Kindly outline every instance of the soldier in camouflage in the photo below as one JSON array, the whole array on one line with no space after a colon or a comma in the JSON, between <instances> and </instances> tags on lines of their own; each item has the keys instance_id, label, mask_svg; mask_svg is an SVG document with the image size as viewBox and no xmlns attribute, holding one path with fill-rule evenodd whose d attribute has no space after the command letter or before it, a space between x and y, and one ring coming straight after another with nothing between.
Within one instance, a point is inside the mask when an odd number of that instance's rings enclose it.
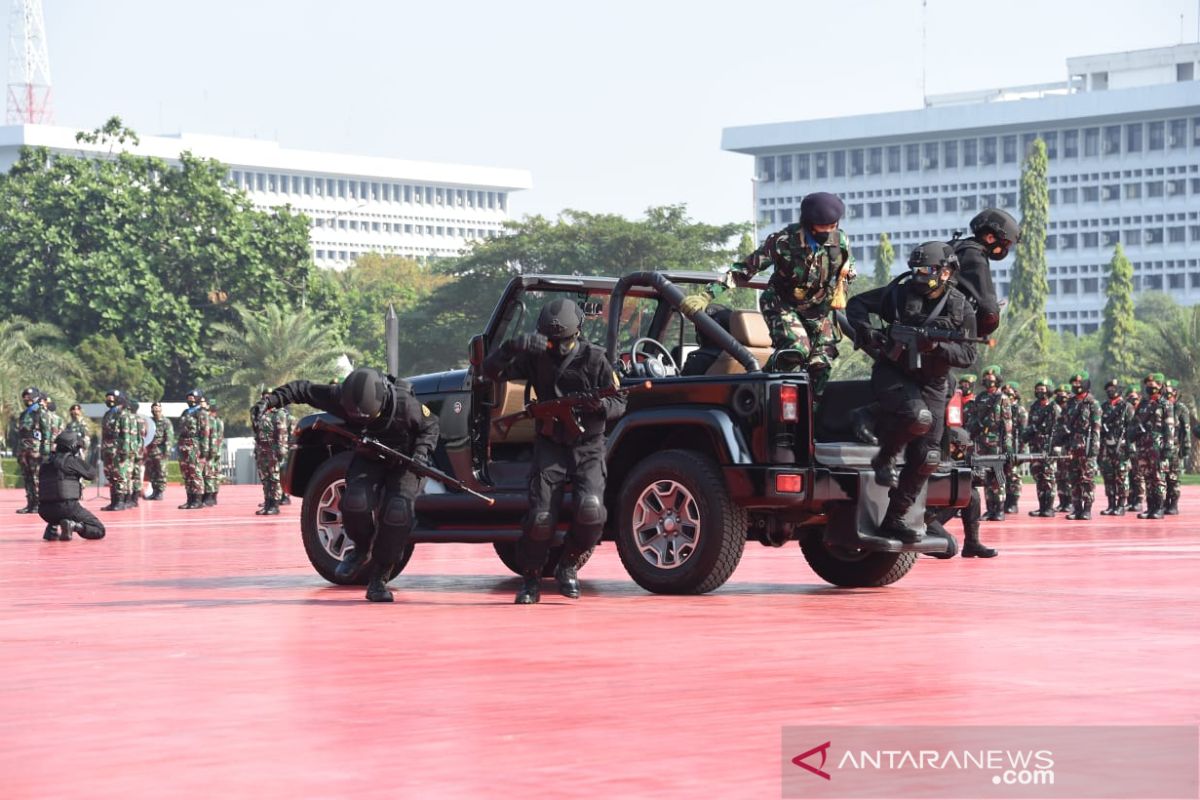
<instances>
[{"instance_id":1,"label":"soldier in camouflage","mask_svg":"<svg viewBox=\"0 0 1200 800\"><path fill-rule=\"evenodd\" d=\"M78 403L71 406L69 410L69 419L64 427L64 430L70 431L76 434L76 435L86 448L91 439L91 432L90 425L86 417L84 417L81 406Z\"/></svg>"},{"instance_id":2,"label":"soldier in camouflage","mask_svg":"<svg viewBox=\"0 0 1200 800\"><path fill-rule=\"evenodd\" d=\"M1011 452L1013 437L1013 415L1010 401L1000 390L999 366L990 366L984 372L980 378L985 390L976 396L971 404L970 425L968 429L975 446L975 452L980 455L1006 454ZM1004 511L1001 482L995 471L990 471L985 489L987 514L982 519L989 521L1003 521Z\"/></svg>"},{"instance_id":3,"label":"soldier in camouflage","mask_svg":"<svg viewBox=\"0 0 1200 800\"><path fill-rule=\"evenodd\" d=\"M1085 370L1071 376L1070 383L1072 394L1066 410L1060 419L1060 433L1058 443L1070 458L1067 465L1072 493L1073 510L1066 518L1070 520L1090 520L1094 496L1096 461L1100 448L1102 412L1099 403L1090 392L1090 377Z\"/></svg>"},{"instance_id":4,"label":"soldier in camouflage","mask_svg":"<svg viewBox=\"0 0 1200 800\"><path fill-rule=\"evenodd\" d=\"M160 403L156 402L151 405L152 418L155 424L155 435L146 449L145 459L146 475L151 484L152 492L146 499L150 501L161 501L167 484L167 473L166 466L170 458L171 451L174 446L174 430L172 424L164 415Z\"/></svg>"},{"instance_id":5,"label":"soldier in camouflage","mask_svg":"<svg viewBox=\"0 0 1200 800\"><path fill-rule=\"evenodd\" d=\"M51 444L64 429L64 420L57 412L57 406L54 400L47 394L43 393L41 401L49 422L51 434Z\"/></svg>"},{"instance_id":6,"label":"soldier in camouflage","mask_svg":"<svg viewBox=\"0 0 1200 800\"><path fill-rule=\"evenodd\" d=\"M840 334L833 322L832 311L844 307L849 282L856 276L848 236L837 227L844 212L844 203L836 196L822 191L806 195L801 202L800 221L768 236L760 247L741 262L734 264L729 283L735 280L748 280L758 273L773 269L768 286L761 294L760 308L770 331L773 347L777 351L786 349L799 351L808 372L815 399L819 399L828 380L833 360L837 357ZM688 318L704 309L710 300L724 289L721 285L711 285L704 293L686 297L681 307Z\"/></svg>"},{"instance_id":7,"label":"soldier in camouflage","mask_svg":"<svg viewBox=\"0 0 1200 800\"><path fill-rule=\"evenodd\" d=\"M290 429L286 407L281 407L264 412L254 421L253 428L255 440L255 459L264 492L264 504L255 514L262 515L278 515L283 495L280 482L280 470L281 464L288 451ZM261 394L261 398L268 398L271 392L264 388Z\"/></svg>"},{"instance_id":8,"label":"soldier in camouflage","mask_svg":"<svg viewBox=\"0 0 1200 800\"><path fill-rule=\"evenodd\" d=\"M1167 464L1174 455L1176 436L1173 409L1163 392L1165 381L1163 373L1150 373L1144 379L1144 395L1135 413L1129 432L1130 449L1136 459L1145 482L1147 507L1145 511L1138 514L1138 519L1162 519L1165 512L1165 486L1164 471Z\"/></svg>"},{"instance_id":9,"label":"soldier in camouflage","mask_svg":"<svg viewBox=\"0 0 1200 800\"><path fill-rule=\"evenodd\" d=\"M22 472L26 497L26 506L16 511L20 514L37 513L39 508L39 482L38 473L42 460L50 455L50 449L53 439L50 434L49 420L41 403L41 393L35 386L24 389L21 396L25 407L17 421L17 433L18 443L17 458Z\"/></svg>"},{"instance_id":10,"label":"soldier in camouflage","mask_svg":"<svg viewBox=\"0 0 1200 800\"><path fill-rule=\"evenodd\" d=\"M1022 399L1019 392L1020 385L1018 381L1004 381L1002 391L1010 400L1013 416L1012 439L1010 452L1015 453L1025 452L1025 432L1029 423L1028 411L1022 404ZM1004 468L1005 480L1005 514L1014 514L1019 512L1019 501L1021 489L1021 465L1006 463Z\"/></svg>"},{"instance_id":11,"label":"soldier in camouflage","mask_svg":"<svg viewBox=\"0 0 1200 800\"><path fill-rule=\"evenodd\" d=\"M143 472L145 460L145 442L149 433L148 423L145 417L136 413L137 403L132 401L132 407L128 409L129 413L129 422L135 437L133 448L128 485L126 491L126 501L128 506L137 507L142 497L143 489Z\"/></svg>"},{"instance_id":12,"label":"soldier in camouflage","mask_svg":"<svg viewBox=\"0 0 1200 800\"><path fill-rule=\"evenodd\" d=\"M209 434L204 452L206 461L204 476L204 490L202 498L202 504L207 507L216 506L218 501L218 494L222 480L222 450L224 442L224 423L218 414L216 404L204 398L201 403L209 417Z\"/></svg>"},{"instance_id":13,"label":"soldier in camouflage","mask_svg":"<svg viewBox=\"0 0 1200 800\"><path fill-rule=\"evenodd\" d=\"M1123 516L1126 511L1129 464L1129 453L1125 434L1133 415L1133 410L1121 395L1119 381L1114 378L1105 385L1106 399L1102 406L1101 441L1098 461L1108 503L1107 507L1100 511L1101 515Z\"/></svg>"},{"instance_id":14,"label":"soldier in camouflage","mask_svg":"<svg viewBox=\"0 0 1200 800\"><path fill-rule=\"evenodd\" d=\"M1127 429L1125 440L1129 463L1126 511L1138 512L1142 510L1142 501L1145 493L1144 480ZM1132 383L1127 386L1125 399L1130 408L1131 418L1136 415L1142 394L1138 385Z\"/></svg>"},{"instance_id":15,"label":"soldier in camouflage","mask_svg":"<svg viewBox=\"0 0 1200 800\"><path fill-rule=\"evenodd\" d=\"M1028 422L1023 433L1023 440L1031 452L1047 454L1051 452L1061 413L1061 409L1051 396L1052 382L1047 378L1042 378L1034 386L1035 399L1027 411ZM1028 513L1034 517L1055 517L1054 503L1058 461L1049 459L1031 463L1031 470L1036 483L1039 508Z\"/></svg>"},{"instance_id":16,"label":"soldier in camouflage","mask_svg":"<svg viewBox=\"0 0 1200 800\"><path fill-rule=\"evenodd\" d=\"M1058 506L1054 509L1058 512L1065 512L1070 513L1072 509L1072 491L1069 466L1065 463L1057 469L1056 484L1056 490L1058 497ZM1060 426L1068 406L1071 393L1071 385L1063 383L1059 385L1055 392L1055 402L1060 410L1059 420Z\"/></svg>"},{"instance_id":17,"label":"soldier in camouflage","mask_svg":"<svg viewBox=\"0 0 1200 800\"><path fill-rule=\"evenodd\" d=\"M105 479L109 487L110 505L101 507L101 511L120 511L131 507L125 495L129 484L136 433L136 426L128 411L125 393L118 389L110 389L105 396L106 412L101 421L101 455Z\"/></svg>"},{"instance_id":18,"label":"soldier in camouflage","mask_svg":"<svg viewBox=\"0 0 1200 800\"><path fill-rule=\"evenodd\" d=\"M187 496L187 502L178 508L187 510L203 508L205 458L209 437L209 414L199 403L205 397L201 390L193 389L186 397L188 407L181 417L178 440L179 464Z\"/></svg>"},{"instance_id":19,"label":"soldier in camouflage","mask_svg":"<svg viewBox=\"0 0 1200 800\"><path fill-rule=\"evenodd\" d=\"M1166 489L1164 515L1179 515L1178 505L1180 497L1180 476L1191 453L1191 410L1178 396L1178 391L1174 381L1167 381L1166 392L1168 400L1172 405L1176 431L1176 441L1173 457L1169 460L1165 475L1165 485Z\"/></svg>"}]
</instances>

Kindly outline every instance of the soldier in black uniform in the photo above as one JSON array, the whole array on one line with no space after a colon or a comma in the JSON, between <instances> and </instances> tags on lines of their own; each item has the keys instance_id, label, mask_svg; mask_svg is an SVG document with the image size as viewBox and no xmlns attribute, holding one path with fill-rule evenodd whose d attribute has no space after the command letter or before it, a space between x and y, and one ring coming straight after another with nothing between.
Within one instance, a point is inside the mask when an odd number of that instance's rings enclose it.
<instances>
[{"instance_id":1,"label":"soldier in black uniform","mask_svg":"<svg viewBox=\"0 0 1200 800\"><path fill-rule=\"evenodd\" d=\"M951 247L944 242L928 242L917 247L908 258L909 273L880 288L857 295L848 302L847 317L855 332L856 346L866 348L876 356L871 378L873 392L880 410L877 426L881 449L872 461L876 483L891 486L890 502L879 532L909 544L921 538L919 532L905 523L905 517L931 474L939 468L951 367L965 368L974 362L977 349L972 341L924 340L919 344L921 367L912 370L905 352L895 362L881 353L890 347L886 331L871 328L869 316L873 314L886 323L962 331L969 338L975 337L975 318L966 297L951 285L958 263ZM897 478L894 461L903 450L906 461Z\"/></svg>"},{"instance_id":2,"label":"soldier in black uniform","mask_svg":"<svg viewBox=\"0 0 1200 800\"><path fill-rule=\"evenodd\" d=\"M78 457L87 444L75 431L65 430L55 438L55 451L39 467L39 515L47 524L43 537L47 541L72 539L75 533L86 539L99 539L105 536L105 527L94 515L79 504L82 493L81 480L96 480L97 468Z\"/></svg>"},{"instance_id":3,"label":"soldier in black uniform","mask_svg":"<svg viewBox=\"0 0 1200 800\"><path fill-rule=\"evenodd\" d=\"M990 261L1000 261L1007 257L1010 250L1020 239L1020 226L1012 216L1001 209L986 208L970 221L971 238L957 239L951 243L960 265L956 277L956 288L965 295L975 311L978 336L987 336L999 326L1000 308L990 271Z\"/></svg>"},{"instance_id":4,"label":"soldier in black uniform","mask_svg":"<svg viewBox=\"0 0 1200 800\"><path fill-rule=\"evenodd\" d=\"M392 602L393 596L386 584L404 549L414 523L414 502L420 486L420 476L382 460L371 450L356 450L346 472L346 485L340 505L346 534L355 543L352 551L337 568L338 578L352 580L368 562L371 568L365 597L371 602ZM250 411L255 423L264 411L302 402L342 418L348 429L364 433L417 460L428 461L438 441L439 427L437 419L415 396L410 383L370 368L354 369L339 385L297 380L288 383L263 396Z\"/></svg>"},{"instance_id":5,"label":"soldier in black uniform","mask_svg":"<svg viewBox=\"0 0 1200 800\"><path fill-rule=\"evenodd\" d=\"M524 582L514 601L522 605L540 601L540 578L552 544L567 479L573 480L574 516L555 575L561 594L574 599L580 596L578 577L579 560L600 541L606 517L605 500L605 423L621 417L627 404L623 396L596 399L580 408L578 417L585 433L578 435L552 420L539 421L530 476L529 509L516 551ZM491 381L527 380L540 399L548 399L620 385L603 348L580 338L583 316L574 301L556 298L542 307L535 334L523 334L505 342L484 361L483 372Z\"/></svg>"},{"instance_id":6,"label":"soldier in black uniform","mask_svg":"<svg viewBox=\"0 0 1200 800\"><path fill-rule=\"evenodd\" d=\"M987 477L985 468L975 468L972 472L971 495L967 506L963 508L961 516L964 534L964 542L961 552L962 558L991 558L998 554L997 550L982 545L979 536L982 505L979 487L986 485ZM975 447L968 433L961 427L952 427L949 432L949 454L952 461L965 462ZM927 511L926 522L929 533L951 537L944 525L954 517L959 509L951 508L940 508Z\"/></svg>"}]
</instances>

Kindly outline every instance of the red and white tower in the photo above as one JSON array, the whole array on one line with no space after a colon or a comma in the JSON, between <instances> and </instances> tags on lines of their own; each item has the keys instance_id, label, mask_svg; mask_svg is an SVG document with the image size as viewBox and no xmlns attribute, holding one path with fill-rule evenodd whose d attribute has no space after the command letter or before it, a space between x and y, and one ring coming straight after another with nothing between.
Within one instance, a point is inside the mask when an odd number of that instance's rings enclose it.
<instances>
[{"instance_id":1,"label":"red and white tower","mask_svg":"<svg viewBox=\"0 0 1200 800\"><path fill-rule=\"evenodd\" d=\"M12 0L10 19L10 56L7 101L7 124L49 123L53 121L51 102L51 79L41 0Z\"/></svg>"}]
</instances>

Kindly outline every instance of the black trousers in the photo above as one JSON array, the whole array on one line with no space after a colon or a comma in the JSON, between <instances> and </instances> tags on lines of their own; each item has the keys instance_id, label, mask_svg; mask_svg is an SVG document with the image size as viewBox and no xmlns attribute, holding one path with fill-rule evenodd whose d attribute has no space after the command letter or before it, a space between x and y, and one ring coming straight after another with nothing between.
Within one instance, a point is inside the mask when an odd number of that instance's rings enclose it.
<instances>
[{"instance_id":1,"label":"black trousers","mask_svg":"<svg viewBox=\"0 0 1200 800\"><path fill-rule=\"evenodd\" d=\"M517 547L517 560L524 574L539 574L546 563L561 509L565 482L572 479L575 514L565 542L564 553L581 554L600 542L605 516L603 505L606 472L604 436L595 436L567 445L539 436L535 440L528 499L529 509ZM598 499L600 517L584 519L581 509L587 496Z\"/></svg>"},{"instance_id":2,"label":"black trousers","mask_svg":"<svg viewBox=\"0 0 1200 800\"><path fill-rule=\"evenodd\" d=\"M106 532L105 527L99 519L76 501L41 502L38 511L40 517L49 524L54 525L65 519L69 519L82 525L84 530L80 535L86 539L99 539L104 537Z\"/></svg>"},{"instance_id":3,"label":"black trousers","mask_svg":"<svg viewBox=\"0 0 1200 800\"><path fill-rule=\"evenodd\" d=\"M341 503L342 516L346 533L361 554L373 548L372 562L382 569L396 563L408 542L415 521L414 502L420 488L420 477L374 458L356 453L349 464L346 475L346 486Z\"/></svg>"},{"instance_id":4,"label":"black trousers","mask_svg":"<svg viewBox=\"0 0 1200 800\"><path fill-rule=\"evenodd\" d=\"M883 452L893 456L904 452L905 463L901 470L897 488L892 490L891 497L899 509L906 510L914 503L940 458L947 400L947 379L943 377L922 382L886 362L876 362L871 377L872 390L882 411L876 427ZM914 432L923 417L923 412L928 412L928 430L922 433Z\"/></svg>"},{"instance_id":5,"label":"black trousers","mask_svg":"<svg viewBox=\"0 0 1200 800\"><path fill-rule=\"evenodd\" d=\"M962 509L962 519L964 534L964 541L978 541L982 508L982 502L978 488L972 485L970 499L967 506ZM927 525L932 532L949 535L944 526L948 522L954 517L957 509L951 508L938 508L931 519L927 519Z\"/></svg>"}]
</instances>

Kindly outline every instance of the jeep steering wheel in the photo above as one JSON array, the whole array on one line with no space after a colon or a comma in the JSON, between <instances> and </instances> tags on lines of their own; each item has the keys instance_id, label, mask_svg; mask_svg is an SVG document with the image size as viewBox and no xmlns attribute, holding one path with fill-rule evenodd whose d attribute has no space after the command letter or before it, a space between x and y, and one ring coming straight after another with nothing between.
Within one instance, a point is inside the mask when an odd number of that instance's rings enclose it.
<instances>
[{"instance_id":1,"label":"jeep steering wheel","mask_svg":"<svg viewBox=\"0 0 1200 800\"><path fill-rule=\"evenodd\" d=\"M648 365L651 359L651 354L644 351L646 347L659 352L663 358L659 362L664 368L664 375L679 375L679 369L669 350L660 342L652 338L642 337L634 342L630 353L631 367L638 365L638 355L646 357ZM664 377L651 375L648 367L645 374L654 377Z\"/></svg>"}]
</instances>

